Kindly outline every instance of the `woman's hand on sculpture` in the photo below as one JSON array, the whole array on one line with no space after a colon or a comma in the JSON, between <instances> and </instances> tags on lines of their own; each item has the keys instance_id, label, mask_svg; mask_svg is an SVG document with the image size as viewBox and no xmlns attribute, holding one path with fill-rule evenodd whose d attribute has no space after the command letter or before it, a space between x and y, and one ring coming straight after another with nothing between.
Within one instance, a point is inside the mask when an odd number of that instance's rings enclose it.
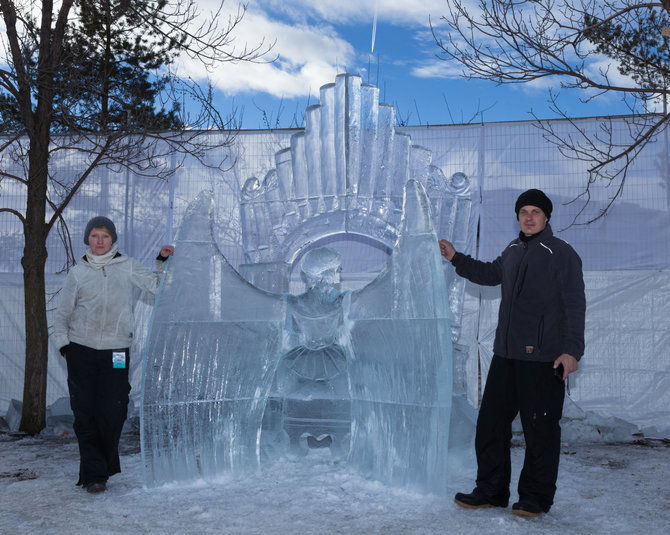
<instances>
[{"instance_id":1,"label":"woman's hand on sculpture","mask_svg":"<svg viewBox=\"0 0 670 535\"><path fill-rule=\"evenodd\" d=\"M174 253L174 246L170 245L163 245L161 248L160 252L160 256L164 258L166 258L173 255Z\"/></svg>"}]
</instances>

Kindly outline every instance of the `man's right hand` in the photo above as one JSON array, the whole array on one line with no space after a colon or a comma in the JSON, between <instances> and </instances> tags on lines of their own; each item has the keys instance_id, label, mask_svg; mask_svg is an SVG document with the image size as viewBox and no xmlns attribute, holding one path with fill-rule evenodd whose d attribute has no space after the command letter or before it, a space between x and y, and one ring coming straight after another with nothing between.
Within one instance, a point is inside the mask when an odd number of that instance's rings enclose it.
<instances>
[{"instance_id":1,"label":"man's right hand","mask_svg":"<svg viewBox=\"0 0 670 535\"><path fill-rule=\"evenodd\" d=\"M441 255L445 257L447 260L451 261L454 256L456 252L455 248L453 246L447 239L442 239L438 241L440 249Z\"/></svg>"}]
</instances>

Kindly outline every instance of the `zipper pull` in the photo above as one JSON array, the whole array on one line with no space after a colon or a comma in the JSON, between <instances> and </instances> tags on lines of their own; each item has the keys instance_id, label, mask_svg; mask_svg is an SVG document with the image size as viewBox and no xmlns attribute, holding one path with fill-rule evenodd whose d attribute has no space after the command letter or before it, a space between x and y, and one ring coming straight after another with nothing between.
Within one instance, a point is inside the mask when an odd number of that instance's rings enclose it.
<instances>
[{"instance_id":1,"label":"zipper pull","mask_svg":"<svg viewBox=\"0 0 670 535\"><path fill-rule=\"evenodd\" d=\"M104 265L102 268L103 276L106 278L107 277Z\"/></svg>"}]
</instances>

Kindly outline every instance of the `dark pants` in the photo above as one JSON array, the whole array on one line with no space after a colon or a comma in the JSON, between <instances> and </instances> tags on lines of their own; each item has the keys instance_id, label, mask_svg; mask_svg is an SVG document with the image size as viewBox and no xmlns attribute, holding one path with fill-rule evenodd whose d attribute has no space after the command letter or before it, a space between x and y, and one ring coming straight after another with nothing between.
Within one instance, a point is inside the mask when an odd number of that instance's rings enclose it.
<instances>
[{"instance_id":1,"label":"dark pants","mask_svg":"<svg viewBox=\"0 0 670 535\"><path fill-rule=\"evenodd\" d=\"M128 380L129 352L128 348L113 350L96 350L79 344L71 343L66 349L70 402L74 415L74 430L78 440L80 455L80 469L78 485L86 485L92 482L106 482L110 476L120 472L120 464L118 446L124 422L126 418L130 387ZM114 367L112 357L113 351L125 353L125 367Z\"/></svg>"},{"instance_id":2,"label":"dark pants","mask_svg":"<svg viewBox=\"0 0 670 535\"><path fill-rule=\"evenodd\" d=\"M507 503L510 493L509 489L511 474L510 447L513 420L519 412L526 445L524 462L518 485L519 499L532 499L547 512L551 507L556 489L560 451L560 421L564 399L564 383L553 375L553 362L535 362L507 359L494 355L488 375L477 422L475 445L478 466L477 487L486 495L500 502Z\"/></svg>"}]
</instances>

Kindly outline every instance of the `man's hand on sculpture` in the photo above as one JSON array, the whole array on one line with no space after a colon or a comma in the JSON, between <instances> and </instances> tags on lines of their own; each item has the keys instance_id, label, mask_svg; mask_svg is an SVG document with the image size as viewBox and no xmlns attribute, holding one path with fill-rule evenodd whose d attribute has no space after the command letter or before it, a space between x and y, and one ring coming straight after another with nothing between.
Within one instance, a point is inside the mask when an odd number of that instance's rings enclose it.
<instances>
[{"instance_id":1,"label":"man's hand on sculpture","mask_svg":"<svg viewBox=\"0 0 670 535\"><path fill-rule=\"evenodd\" d=\"M440 249L441 255L445 257L447 260L451 261L456 252L455 248L453 246L450 242L445 239L442 239L438 241Z\"/></svg>"}]
</instances>

